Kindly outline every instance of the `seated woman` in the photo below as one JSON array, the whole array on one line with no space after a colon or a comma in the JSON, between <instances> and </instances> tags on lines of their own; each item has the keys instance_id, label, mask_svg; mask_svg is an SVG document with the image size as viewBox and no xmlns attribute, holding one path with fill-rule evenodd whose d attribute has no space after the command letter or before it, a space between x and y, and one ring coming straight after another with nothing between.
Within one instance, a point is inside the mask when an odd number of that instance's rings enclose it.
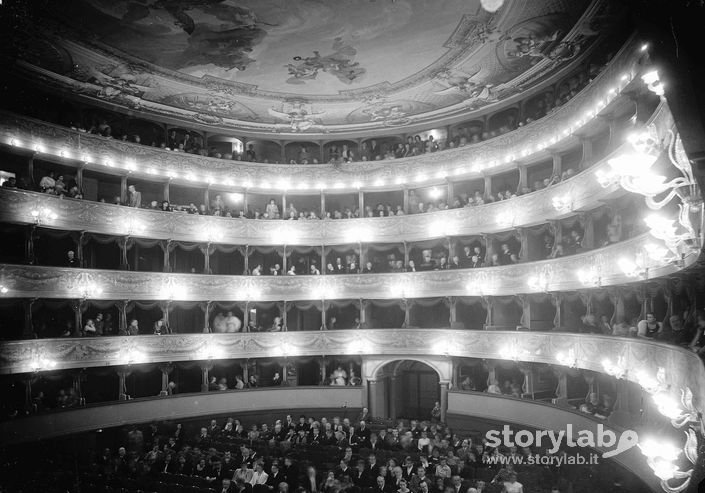
<instances>
[{"instance_id":1,"label":"seated woman","mask_svg":"<svg viewBox=\"0 0 705 493\"><path fill-rule=\"evenodd\" d=\"M347 373L343 370L341 366L338 366L332 374L333 381L331 385L340 386L345 386L347 383Z\"/></svg>"},{"instance_id":2,"label":"seated woman","mask_svg":"<svg viewBox=\"0 0 705 493\"><path fill-rule=\"evenodd\" d=\"M83 332L85 336L95 336L97 331L96 326L95 328L94 320L90 319L88 319L83 329Z\"/></svg>"},{"instance_id":3,"label":"seated woman","mask_svg":"<svg viewBox=\"0 0 705 493\"><path fill-rule=\"evenodd\" d=\"M161 335L169 333L169 331L165 322L164 319L159 319L154 323L153 330L153 334L156 335Z\"/></svg>"}]
</instances>

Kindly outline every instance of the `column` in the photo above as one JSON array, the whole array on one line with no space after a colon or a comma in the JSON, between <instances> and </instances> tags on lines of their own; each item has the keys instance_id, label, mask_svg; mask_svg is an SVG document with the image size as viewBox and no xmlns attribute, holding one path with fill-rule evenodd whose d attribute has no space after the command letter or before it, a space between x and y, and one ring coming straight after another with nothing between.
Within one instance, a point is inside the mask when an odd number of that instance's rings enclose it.
<instances>
[{"instance_id":1,"label":"column","mask_svg":"<svg viewBox=\"0 0 705 493\"><path fill-rule=\"evenodd\" d=\"M533 399L535 394L534 389L534 375L533 366L529 363L519 363L519 368L523 375L524 375L523 394L529 396Z\"/></svg>"},{"instance_id":2,"label":"column","mask_svg":"<svg viewBox=\"0 0 705 493\"><path fill-rule=\"evenodd\" d=\"M287 162L285 150L286 144L285 142L279 142L280 148L280 162L283 164L287 164Z\"/></svg>"},{"instance_id":3,"label":"column","mask_svg":"<svg viewBox=\"0 0 705 493\"><path fill-rule=\"evenodd\" d=\"M561 293L551 293L551 302L555 309L555 314L554 318L553 325L554 330L560 330L563 326L562 308L563 294Z\"/></svg>"},{"instance_id":4,"label":"column","mask_svg":"<svg viewBox=\"0 0 705 493\"><path fill-rule=\"evenodd\" d=\"M163 186L163 200L170 201L170 184L171 180L170 179L164 183Z\"/></svg>"},{"instance_id":5,"label":"column","mask_svg":"<svg viewBox=\"0 0 705 493\"><path fill-rule=\"evenodd\" d=\"M402 328L408 328L410 325L410 310L412 302L411 300L403 299L402 301L405 315L404 316L404 322Z\"/></svg>"},{"instance_id":6,"label":"column","mask_svg":"<svg viewBox=\"0 0 705 493\"><path fill-rule=\"evenodd\" d=\"M410 257L409 254L409 249L408 245L406 241L403 241L404 257L404 267L406 268L407 264L408 265Z\"/></svg>"},{"instance_id":7,"label":"column","mask_svg":"<svg viewBox=\"0 0 705 493\"><path fill-rule=\"evenodd\" d=\"M122 332L126 331L128 325L127 318L127 306L129 302L128 300L122 300L115 303L118 309L118 334L121 330Z\"/></svg>"},{"instance_id":8,"label":"column","mask_svg":"<svg viewBox=\"0 0 705 493\"><path fill-rule=\"evenodd\" d=\"M327 369L326 367L327 361L325 357L323 357L318 361L319 363L321 379L319 385L326 385L327 381Z\"/></svg>"},{"instance_id":9,"label":"column","mask_svg":"<svg viewBox=\"0 0 705 493\"><path fill-rule=\"evenodd\" d=\"M25 339L34 338L33 316L32 312L34 303L37 301L37 297L32 299L23 301L24 313L24 324L22 336L24 340Z\"/></svg>"},{"instance_id":10,"label":"column","mask_svg":"<svg viewBox=\"0 0 705 493\"><path fill-rule=\"evenodd\" d=\"M122 204L125 205L127 204L127 176L121 176L120 193L120 199Z\"/></svg>"},{"instance_id":11,"label":"column","mask_svg":"<svg viewBox=\"0 0 705 493\"><path fill-rule=\"evenodd\" d=\"M520 324L525 328L530 329L531 322L531 318L530 299L528 295L522 294L517 294L516 297L521 305L522 309L522 315L520 320Z\"/></svg>"},{"instance_id":12,"label":"column","mask_svg":"<svg viewBox=\"0 0 705 493\"><path fill-rule=\"evenodd\" d=\"M484 176L484 196L485 198L489 197L492 193L492 177L491 175L488 175Z\"/></svg>"},{"instance_id":13,"label":"column","mask_svg":"<svg viewBox=\"0 0 705 493\"><path fill-rule=\"evenodd\" d=\"M528 166L524 165L519 165L518 167L519 173L519 177L518 192L522 192L526 188L528 188Z\"/></svg>"},{"instance_id":14,"label":"column","mask_svg":"<svg viewBox=\"0 0 705 493\"><path fill-rule=\"evenodd\" d=\"M173 240L169 239L164 241L160 242L160 246L163 248L163 272L171 272L170 263L170 246Z\"/></svg>"},{"instance_id":15,"label":"column","mask_svg":"<svg viewBox=\"0 0 705 493\"><path fill-rule=\"evenodd\" d=\"M208 300L204 308L204 318L203 333L211 333L210 322L210 312L214 301ZM245 330L246 324L243 327L243 333Z\"/></svg>"},{"instance_id":16,"label":"column","mask_svg":"<svg viewBox=\"0 0 705 493\"><path fill-rule=\"evenodd\" d=\"M172 331L169 322L169 313L171 304L171 300L167 300L160 303L160 307L162 311L162 317L164 321L166 328L166 333L171 335Z\"/></svg>"},{"instance_id":17,"label":"column","mask_svg":"<svg viewBox=\"0 0 705 493\"><path fill-rule=\"evenodd\" d=\"M562 173L562 156L558 153L554 153L553 155L552 153L553 163L553 169L552 174L560 177Z\"/></svg>"},{"instance_id":18,"label":"column","mask_svg":"<svg viewBox=\"0 0 705 493\"><path fill-rule=\"evenodd\" d=\"M248 216L249 212L248 197L249 194L248 189L245 189L243 193L243 210L245 214L245 216Z\"/></svg>"},{"instance_id":19,"label":"column","mask_svg":"<svg viewBox=\"0 0 705 493\"><path fill-rule=\"evenodd\" d=\"M34 153L29 156L27 164L28 179L29 183L27 183L33 187L36 185L34 173L34 158L36 153Z\"/></svg>"},{"instance_id":20,"label":"column","mask_svg":"<svg viewBox=\"0 0 705 493\"><path fill-rule=\"evenodd\" d=\"M249 301L245 301L245 307L243 313L243 332L249 332L248 325L249 327Z\"/></svg>"},{"instance_id":21,"label":"column","mask_svg":"<svg viewBox=\"0 0 705 493\"><path fill-rule=\"evenodd\" d=\"M482 296L481 298L482 302L485 307L487 312L485 324L485 330L494 325L494 320L493 313L494 301L492 297L488 296Z\"/></svg>"},{"instance_id":22,"label":"column","mask_svg":"<svg viewBox=\"0 0 705 493\"><path fill-rule=\"evenodd\" d=\"M200 365L202 379L201 384L201 392L207 392L209 385L209 372L213 367L212 363L208 362L209 363L204 363Z\"/></svg>"},{"instance_id":23,"label":"column","mask_svg":"<svg viewBox=\"0 0 705 493\"><path fill-rule=\"evenodd\" d=\"M245 360L245 361L241 363L242 375L243 381L247 384L249 380L249 369L248 360Z\"/></svg>"},{"instance_id":24,"label":"column","mask_svg":"<svg viewBox=\"0 0 705 493\"><path fill-rule=\"evenodd\" d=\"M457 297L446 297L449 308L449 320L450 328L453 329L455 328L457 320Z\"/></svg>"},{"instance_id":25,"label":"column","mask_svg":"<svg viewBox=\"0 0 705 493\"><path fill-rule=\"evenodd\" d=\"M592 164L592 157L593 153L592 142L589 138L585 137L581 137L582 149L582 158L578 169L585 169Z\"/></svg>"},{"instance_id":26,"label":"column","mask_svg":"<svg viewBox=\"0 0 705 493\"><path fill-rule=\"evenodd\" d=\"M403 209L405 214L409 214L409 190L407 186L403 186Z\"/></svg>"},{"instance_id":27,"label":"column","mask_svg":"<svg viewBox=\"0 0 705 493\"><path fill-rule=\"evenodd\" d=\"M369 323L370 317L367 315L371 308L369 301L360 299L360 328L369 328Z\"/></svg>"},{"instance_id":28,"label":"column","mask_svg":"<svg viewBox=\"0 0 705 493\"><path fill-rule=\"evenodd\" d=\"M74 312L75 334L76 335L80 334L83 328L82 323L82 309L85 304L85 300L77 300L71 303L71 307Z\"/></svg>"},{"instance_id":29,"label":"column","mask_svg":"<svg viewBox=\"0 0 705 493\"><path fill-rule=\"evenodd\" d=\"M34 241L36 230L36 225L29 225L26 231L25 252L25 259L29 265L34 265L36 262L34 245Z\"/></svg>"},{"instance_id":30,"label":"column","mask_svg":"<svg viewBox=\"0 0 705 493\"><path fill-rule=\"evenodd\" d=\"M33 400L31 382L32 384L32 376L28 374L22 378L22 384L24 385L25 393L25 409L30 409L35 411Z\"/></svg>"},{"instance_id":31,"label":"column","mask_svg":"<svg viewBox=\"0 0 705 493\"><path fill-rule=\"evenodd\" d=\"M366 402L363 402L363 406L368 408L371 416L384 417L379 414L380 408L379 404L377 401L377 390L378 380L367 380L366 382L367 386L363 395L367 397Z\"/></svg>"},{"instance_id":32,"label":"column","mask_svg":"<svg viewBox=\"0 0 705 493\"><path fill-rule=\"evenodd\" d=\"M325 275L326 271L326 255L325 246L321 244L321 254L320 261L321 259L320 270L322 275Z\"/></svg>"},{"instance_id":33,"label":"column","mask_svg":"<svg viewBox=\"0 0 705 493\"><path fill-rule=\"evenodd\" d=\"M447 179L447 204L449 207L452 205L454 194L454 184L451 180ZM450 133L449 135L449 140L450 138Z\"/></svg>"},{"instance_id":34,"label":"column","mask_svg":"<svg viewBox=\"0 0 705 493\"><path fill-rule=\"evenodd\" d=\"M494 248L493 247L493 236L488 234L483 234L482 236L485 244L486 254L484 261L484 266L489 267L491 263L491 260Z\"/></svg>"},{"instance_id":35,"label":"column","mask_svg":"<svg viewBox=\"0 0 705 493\"><path fill-rule=\"evenodd\" d=\"M244 270L243 275L249 275L249 253L250 247L249 245L245 245L244 256Z\"/></svg>"},{"instance_id":36,"label":"column","mask_svg":"<svg viewBox=\"0 0 705 493\"><path fill-rule=\"evenodd\" d=\"M280 217L284 219L288 216L285 216L287 209L287 198L286 193L282 193L282 207L280 213Z\"/></svg>"},{"instance_id":37,"label":"column","mask_svg":"<svg viewBox=\"0 0 705 493\"><path fill-rule=\"evenodd\" d=\"M83 247L86 242L85 235L85 231L81 231L78 238L76 250L76 254L79 261L79 265L81 268L85 268L84 250Z\"/></svg>"},{"instance_id":38,"label":"column","mask_svg":"<svg viewBox=\"0 0 705 493\"><path fill-rule=\"evenodd\" d=\"M126 384L126 380L127 376L129 376L131 372L125 368L117 370L119 379L118 394L118 400L122 401L129 400L130 396L127 393Z\"/></svg>"},{"instance_id":39,"label":"column","mask_svg":"<svg viewBox=\"0 0 705 493\"><path fill-rule=\"evenodd\" d=\"M321 299L321 329L323 330L327 330L327 325L325 305L325 301Z\"/></svg>"},{"instance_id":40,"label":"column","mask_svg":"<svg viewBox=\"0 0 705 493\"><path fill-rule=\"evenodd\" d=\"M567 397L568 399L568 388L567 373L565 369L561 367L555 367L554 370L558 378L558 384L556 390L556 398L552 400L554 404L559 406L566 407L568 406Z\"/></svg>"},{"instance_id":41,"label":"column","mask_svg":"<svg viewBox=\"0 0 705 493\"><path fill-rule=\"evenodd\" d=\"M594 227L594 218L591 212L587 212L580 215L580 220L582 224L583 228L583 238L582 245L584 249L590 250L595 248Z\"/></svg>"},{"instance_id":42,"label":"column","mask_svg":"<svg viewBox=\"0 0 705 493\"><path fill-rule=\"evenodd\" d=\"M288 314L287 316L288 310L288 304L286 300L284 300L281 304L280 309L280 313L282 321L282 330L284 331L288 331L287 325L288 321Z\"/></svg>"},{"instance_id":43,"label":"column","mask_svg":"<svg viewBox=\"0 0 705 493\"><path fill-rule=\"evenodd\" d=\"M323 190L321 190L320 204L321 212L320 216L322 217L325 216L326 208L325 195Z\"/></svg>"},{"instance_id":44,"label":"column","mask_svg":"<svg viewBox=\"0 0 705 493\"><path fill-rule=\"evenodd\" d=\"M358 206L360 213L360 217L363 217L365 204L364 206L364 193L361 189L358 192Z\"/></svg>"},{"instance_id":45,"label":"column","mask_svg":"<svg viewBox=\"0 0 705 493\"><path fill-rule=\"evenodd\" d=\"M204 191L204 204L205 204L208 211L210 211L211 210L210 205L210 183Z\"/></svg>"},{"instance_id":46,"label":"column","mask_svg":"<svg viewBox=\"0 0 705 493\"><path fill-rule=\"evenodd\" d=\"M169 376L171 372L172 372L174 368L173 364L169 363L161 364L160 363L159 368L161 372L161 390L159 394L161 396L166 396L171 394L171 390L169 387Z\"/></svg>"},{"instance_id":47,"label":"column","mask_svg":"<svg viewBox=\"0 0 705 493\"><path fill-rule=\"evenodd\" d=\"M85 406L85 399L82 390L82 383L85 379L85 375L82 370L78 370L78 371L72 374L72 386L76 393L78 397L80 406Z\"/></svg>"},{"instance_id":48,"label":"column","mask_svg":"<svg viewBox=\"0 0 705 493\"><path fill-rule=\"evenodd\" d=\"M562 225L561 221L549 221L549 226L551 234L554 236L554 245L557 245L562 242Z\"/></svg>"},{"instance_id":49,"label":"column","mask_svg":"<svg viewBox=\"0 0 705 493\"><path fill-rule=\"evenodd\" d=\"M287 270L288 271L286 251L286 245L283 245L282 262L282 275L286 275ZM302 274L300 273L296 273L300 275Z\"/></svg>"},{"instance_id":50,"label":"column","mask_svg":"<svg viewBox=\"0 0 705 493\"><path fill-rule=\"evenodd\" d=\"M282 363L280 372L281 380L280 386L288 386L289 382L288 381L287 362L286 358L285 358Z\"/></svg>"},{"instance_id":51,"label":"column","mask_svg":"<svg viewBox=\"0 0 705 493\"><path fill-rule=\"evenodd\" d=\"M447 414L448 406L448 399L449 383L451 382L445 381L439 382L440 388L440 396L441 418L441 422L445 423Z\"/></svg>"},{"instance_id":52,"label":"column","mask_svg":"<svg viewBox=\"0 0 705 493\"><path fill-rule=\"evenodd\" d=\"M517 228L517 233L519 234L520 246L520 250L518 256L519 262L524 262L529 261L529 247L528 249L529 241L528 232L526 228Z\"/></svg>"},{"instance_id":53,"label":"column","mask_svg":"<svg viewBox=\"0 0 705 493\"><path fill-rule=\"evenodd\" d=\"M496 368L496 362L491 360L487 362L488 376L487 384L488 386L492 384L493 382L497 381Z\"/></svg>"},{"instance_id":54,"label":"column","mask_svg":"<svg viewBox=\"0 0 705 493\"><path fill-rule=\"evenodd\" d=\"M211 248L211 244L209 241L207 244L206 242L205 250L202 249L202 247L199 247L204 255L204 271L203 269L204 274L211 274L210 263Z\"/></svg>"},{"instance_id":55,"label":"column","mask_svg":"<svg viewBox=\"0 0 705 493\"><path fill-rule=\"evenodd\" d=\"M86 163L83 164L77 168L75 180L80 192L84 191L83 190L83 175L85 164Z\"/></svg>"},{"instance_id":56,"label":"column","mask_svg":"<svg viewBox=\"0 0 705 493\"><path fill-rule=\"evenodd\" d=\"M618 123L613 115L608 119L609 133L609 140L608 145L606 150L606 154L617 148L622 143L620 138L619 131Z\"/></svg>"}]
</instances>

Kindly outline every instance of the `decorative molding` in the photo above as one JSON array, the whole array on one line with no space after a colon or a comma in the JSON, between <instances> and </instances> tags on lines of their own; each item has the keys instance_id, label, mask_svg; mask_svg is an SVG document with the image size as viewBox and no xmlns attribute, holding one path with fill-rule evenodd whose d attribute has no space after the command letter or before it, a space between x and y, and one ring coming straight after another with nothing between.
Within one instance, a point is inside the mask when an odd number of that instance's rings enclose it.
<instances>
[{"instance_id":1,"label":"decorative molding","mask_svg":"<svg viewBox=\"0 0 705 493\"><path fill-rule=\"evenodd\" d=\"M276 189L272 176L290 182L295 176L297 182L312 185L323 182L330 188L339 183L342 190L357 182L364 186L393 186L399 178L411 183L419 176L427 176L429 168L449 176L471 175L479 177L481 172L505 170L516 166L515 159L528 157L562 141L578 130L594 116L609 109L608 99L617 95L639 69L638 61L629 50L625 50L593 81L570 101L557 109L550 115L511 132L474 145L392 161L347 163L343 166L323 165L282 165L239 162L174 152L105 138L76 131L7 112L0 112L0 142L8 144L13 140L26 143L28 149L33 149L36 144L55 151L57 157L61 150L79 160L85 153L91 157L86 167L113 173L120 168L127 173L124 163L133 163L134 171L149 179L148 168L153 171L152 175L175 176L174 181L188 183L184 178L188 173L198 177L211 176L213 183L226 183L230 181L238 186L249 182L257 189L263 182L271 184L266 190ZM247 132L245 127L233 127L232 131ZM104 166L105 160L110 160L116 168ZM296 133L286 138L297 139ZM263 140L275 140L262 135Z\"/></svg>"},{"instance_id":2,"label":"decorative molding","mask_svg":"<svg viewBox=\"0 0 705 493\"><path fill-rule=\"evenodd\" d=\"M599 260L604 263L605 269L601 276L601 287L619 285L673 274L694 264L698 258L698 252L693 251L685 256L681 262L664 264L648 258L641 278L630 277L619 269L619 259L634 258L643 254L645 244L661 244L647 233L630 240L581 254L549 260L485 268L406 273L306 276L223 276L81 269L0 264L0 281L8 289L5 298L32 298L69 299L82 297L82 286L93 285L102 289L91 298L109 300L162 300L167 286L179 286L171 289L175 299L187 301L215 300L220 301L286 301L326 299L387 299L459 296L510 296L519 293L531 293L578 290L586 288L577 275L580 270L587 269ZM528 279L545 266L550 266L554 275L540 286L529 286Z\"/></svg>"},{"instance_id":3,"label":"decorative molding","mask_svg":"<svg viewBox=\"0 0 705 493\"><path fill-rule=\"evenodd\" d=\"M205 230L216 230L220 232L217 243L232 244L267 245L279 244L284 237L289 245L336 245L356 242L363 237L365 243L410 242L450 236L469 236L505 231L517 226L530 226L573 215L571 211L557 211L553 204L555 198L571 195L572 210L586 211L597 208L616 195L626 193L617 185L603 189L595 178L595 171L609 169L606 157L602 162L563 182L546 189L507 200L484 205L420 214L374 218L308 221L258 220L193 215L132 208L104 203L66 199L39 193L0 188L0 222L35 224L31 211L38 207L51 209L57 216L41 223L43 227L122 236L129 233L133 236L196 242L203 241ZM287 195L287 203L296 204L296 195ZM129 226L139 222L141 232ZM511 224L506 224L500 218L512 218Z\"/></svg>"},{"instance_id":4,"label":"decorative molding","mask_svg":"<svg viewBox=\"0 0 705 493\"><path fill-rule=\"evenodd\" d=\"M507 360L507 347L522 347L520 361L558 365L556 354L573 349L578 368L603 373L605 359L621 362L627 370L624 378L638 384L638 372L642 370L654 376L659 368L664 368L667 382L672 388L691 388L695 394L694 402L705 403L705 368L697 355L680 347L646 340L584 334L433 329L433 340L447 342L442 350L429 345L429 329L378 329L374 330L222 334L204 334L32 340L0 343L0 374L28 373L27 362L33 355L40 354L57 362L56 369L114 366L121 365L119 353L137 340L145 362L153 363L198 360L200 351L208 344L216 344L229 359L248 359L265 357L369 354L392 361L408 357L439 356ZM364 346L363 354L358 350Z\"/></svg>"}]
</instances>

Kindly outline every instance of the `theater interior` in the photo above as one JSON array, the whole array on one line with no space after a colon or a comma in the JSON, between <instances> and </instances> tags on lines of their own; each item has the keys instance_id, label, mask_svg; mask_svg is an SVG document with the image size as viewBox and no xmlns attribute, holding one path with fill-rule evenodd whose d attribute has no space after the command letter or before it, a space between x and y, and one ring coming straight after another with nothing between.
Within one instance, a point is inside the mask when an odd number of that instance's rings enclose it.
<instances>
[{"instance_id":1,"label":"theater interior","mask_svg":"<svg viewBox=\"0 0 705 493\"><path fill-rule=\"evenodd\" d=\"M705 105L701 0L70 0L1 0L0 10L0 314L0 493L548 493L697 492L705 485L705 201Z\"/></svg>"}]
</instances>

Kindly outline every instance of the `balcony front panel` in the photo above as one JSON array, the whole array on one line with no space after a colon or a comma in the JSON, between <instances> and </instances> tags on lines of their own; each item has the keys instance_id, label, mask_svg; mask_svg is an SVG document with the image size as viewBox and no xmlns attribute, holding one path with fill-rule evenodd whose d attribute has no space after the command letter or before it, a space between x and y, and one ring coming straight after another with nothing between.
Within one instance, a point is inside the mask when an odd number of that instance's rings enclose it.
<instances>
[{"instance_id":1,"label":"balcony front panel","mask_svg":"<svg viewBox=\"0 0 705 493\"><path fill-rule=\"evenodd\" d=\"M671 275L697 262L698 252L692 251L677 263L664 263L648 258L640 277L630 277L619 268L620 260L641 257L647 244L663 245L661 241L645 234L623 242L581 254L549 260L486 268L404 273L312 276L213 276L209 275L97 270L0 264L0 282L8 291L2 296L17 298L83 298L87 286L100 286L101 293L88 293L92 299L119 300L164 300L172 296L185 301L283 301L333 299L389 299L457 296L495 296L554 291L569 291L587 288L578 277L579 270L596 272L601 286L610 286ZM530 286L528 280L534 276L544 280L540 286Z\"/></svg>"},{"instance_id":2,"label":"balcony front panel","mask_svg":"<svg viewBox=\"0 0 705 493\"><path fill-rule=\"evenodd\" d=\"M358 183L363 187L392 185L399 180L411 183L418 177L428 176L430 169L447 176L499 169L511 166L513 161L543 150L579 131L598 114L610 113L609 104L639 71L638 42L631 40L593 82L567 103L548 116L509 133L472 146L392 161L350 163L339 167L331 165L283 165L236 162L179 153L108 139L71 130L14 114L0 113L0 142L33 150L36 146L58 157L63 150L65 157L80 160L87 156L88 166L107 170L106 161L126 172L137 172L182 180L190 174L205 183L209 181L220 184L231 182L239 186L251 182L251 187L272 190L278 189L273 179L308 184L314 189L339 187L344 189L354 188L352 183Z\"/></svg>"},{"instance_id":3,"label":"balcony front panel","mask_svg":"<svg viewBox=\"0 0 705 493\"><path fill-rule=\"evenodd\" d=\"M93 406L45 415L38 415L23 419L21 425L14 421L7 421L0 423L0 433L5 444L43 440L51 437L121 426L130 423L139 424L145 422L146 417L157 416L163 419L180 419L211 416L227 413L233 415L287 409L309 410L313 409L328 410L338 410L346 404L352 414L362 407L362 387L293 387L291 388L259 389L231 392L209 393L206 399L203 394L187 394L173 396L167 399L139 399L112 404L108 406Z\"/></svg>"},{"instance_id":4,"label":"balcony front panel","mask_svg":"<svg viewBox=\"0 0 705 493\"><path fill-rule=\"evenodd\" d=\"M448 236L476 235L507 230L513 227L534 225L575 214L571 211L587 211L598 207L608 200L624 193L616 184L603 189L594 175L597 170L610 168L605 159L600 165L590 168L571 179L543 190L508 200L477 206L420 214L361 219L292 221L278 220L257 220L193 215L177 212L168 213L95 202L81 201L25 191L0 189L0 222L32 224L36 221L30 212L38 208L48 208L56 214L56 218L42 221L42 227L97 233L116 236L125 235L203 243L208 231L219 231L217 243L260 245L282 244L283 240L288 245L331 245L362 242L373 243L415 241ZM570 197L572 206L570 211L557 211L553 204L554 199Z\"/></svg>"},{"instance_id":5,"label":"balcony front panel","mask_svg":"<svg viewBox=\"0 0 705 493\"><path fill-rule=\"evenodd\" d=\"M421 329L379 329L375 330L268 333L212 334L64 339L47 339L7 342L0 345L0 374L32 372L32 358L39 355L57 362L56 369L124 365L125 350L134 349L145 355L141 362L148 363L203 360L204 351L217 346L224 358L233 359L335 355L371 355L379 363L368 365L363 377L373 378L375 369L392 360L427 356L460 357L523 361L558 365L557 354L570 352L575 355L575 367L603 373L605 359L618 364L625 369L625 379L638 384L641 371L654 378L660 367L665 370L665 382L675 393L688 388L694 393L694 402L701 406L705 399L705 367L697 355L680 347L641 339L585 334L497 331L434 330L433 342L429 343L429 331Z\"/></svg>"}]
</instances>

